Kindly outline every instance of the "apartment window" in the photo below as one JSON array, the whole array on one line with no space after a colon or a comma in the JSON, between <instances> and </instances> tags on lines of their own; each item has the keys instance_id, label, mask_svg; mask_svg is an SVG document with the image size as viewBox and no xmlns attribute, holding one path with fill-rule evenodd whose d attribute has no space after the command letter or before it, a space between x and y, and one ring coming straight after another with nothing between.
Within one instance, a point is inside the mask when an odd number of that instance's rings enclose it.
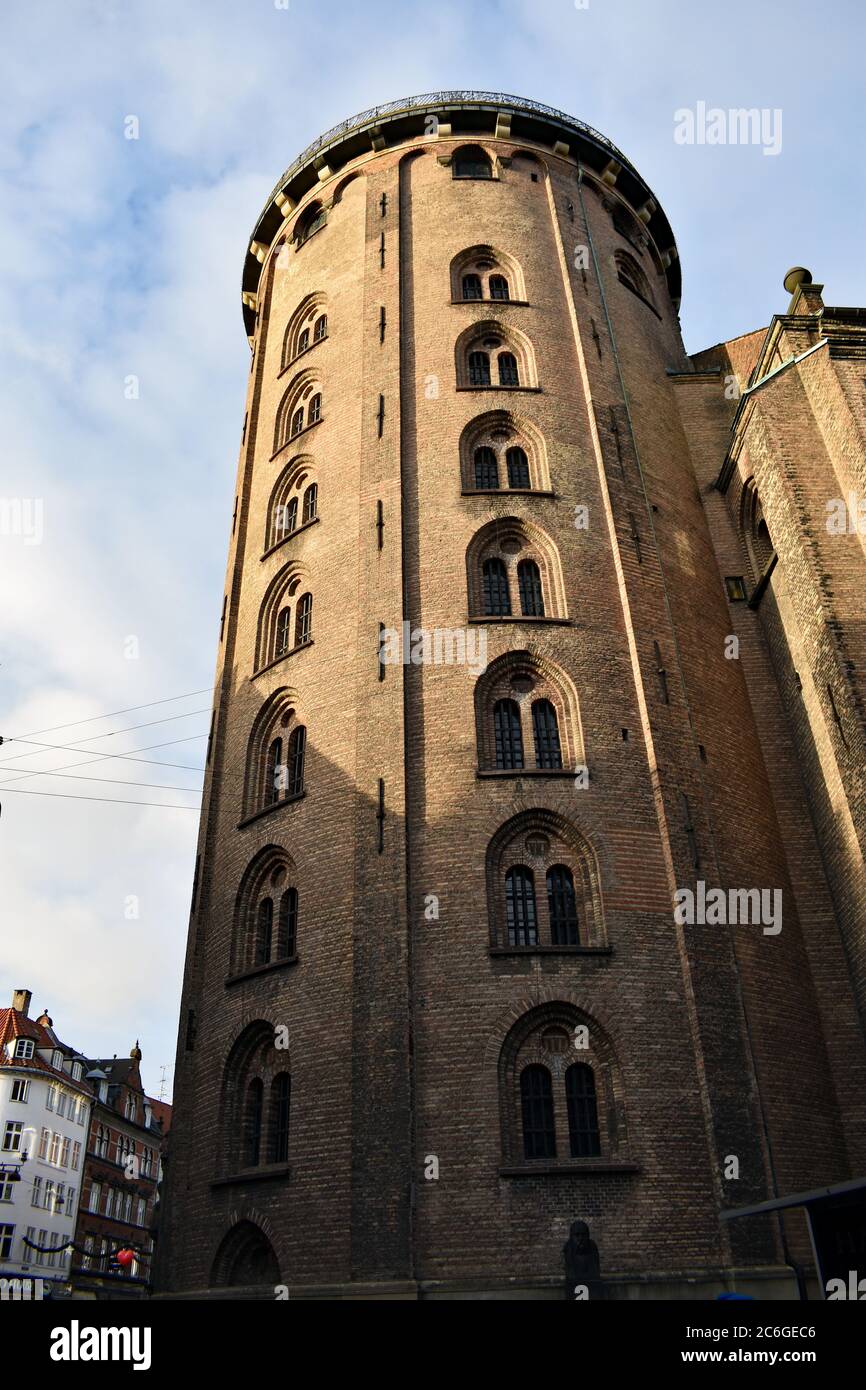
<instances>
[{"instance_id":1,"label":"apartment window","mask_svg":"<svg viewBox=\"0 0 866 1390\"><path fill-rule=\"evenodd\" d=\"M65 1116L67 1107L67 1102L68 1098L66 1093L61 1090L58 1097L56 1108L56 1112L59 1117Z\"/></svg>"},{"instance_id":2,"label":"apartment window","mask_svg":"<svg viewBox=\"0 0 866 1390\"><path fill-rule=\"evenodd\" d=\"M23 1129L23 1122L7 1121L5 1127L2 1147L4 1152L19 1152L21 1147L21 1141Z\"/></svg>"},{"instance_id":3,"label":"apartment window","mask_svg":"<svg viewBox=\"0 0 866 1390\"><path fill-rule=\"evenodd\" d=\"M22 1238L21 1263L26 1266L32 1261L33 1253L31 1246L36 1243L36 1230L34 1226L28 1225Z\"/></svg>"},{"instance_id":4,"label":"apartment window","mask_svg":"<svg viewBox=\"0 0 866 1390\"><path fill-rule=\"evenodd\" d=\"M67 1137L63 1137L59 1162L60 1162L60 1166L67 1167L69 1162L69 1156L71 1140Z\"/></svg>"},{"instance_id":5,"label":"apartment window","mask_svg":"<svg viewBox=\"0 0 866 1390\"><path fill-rule=\"evenodd\" d=\"M75 1141L72 1148L71 1166L73 1170L77 1170L79 1166L81 1151L81 1142Z\"/></svg>"},{"instance_id":6,"label":"apartment window","mask_svg":"<svg viewBox=\"0 0 866 1390\"><path fill-rule=\"evenodd\" d=\"M14 1237L15 1225L4 1223L0 1225L0 1260L8 1260L11 1256L12 1243Z\"/></svg>"},{"instance_id":7,"label":"apartment window","mask_svg":"<svg viewBox=\"0 0 866 1390\"><path fill-rule=\"evenodd\" d=\"M34 1042L29 1039L20 1038L16 1040L14 1055L14 1059L28 1060L33 1058L34 1052Z\"/></svg>"},{"instance_id":8,"label":"apartment window","mask_svg":"<svg viewBox=\"0 0 866 1390\"><path fill-rule=\"evenodd\" d=\"M0 1203L4 1203L11 1202L13 1197L13 1184L11 1178L0 1175Z\"/></svg>"},{"instance_id":9,"label":"apartment window","mask_svg":"<svg viewBox=\"0 0 866 1390\"><path fill-rule=\"evenodd\" d=\"M38 1208L43 1205L43 1180L41 1176L34 1176L32 1181L31 1206Z\"/></svg>"},{"instance_id":10,"label":"apartment window","mask_svg":"<svg viewBox=\"0 0 866 1390\"><path fill-rule=\"evenodd\" d=\"M146 1214L146 1202L144 1198L138 1198L136 1209L136 1224L139 1226L144 1226Z\"/></svg>"},{"instance_id":11,"label":"apartment window","mask_svg":"<svg viewBox=\"0 0 866 1390\"><path fill-rule=\"evenodd\" d=\"M89 1212L98 1214L100 1205L101 1193L102 1188L100 1183L94 1182L91 1186L89 1197Z\"/></svg>"},{"instance_id":12,"label":"apartment window","mask_svg":"<svg viewBox=\"0 0 866 1390\"><path fill-rule=\"evenodd\" d=\"M12 1084L11 1099L12 1102L26 1103L29 1095L30 1080L15 1079Z\"/></svg>"},{"instance_id":13,"label":"apartment window","mask_svg":"<svg viewBox=\"0 0 866 1390\"><path fill-rule=\"evenodd\" d=\"M35 1260L36 1264L41 1266L46 1263L46 1252L44 1248L47 1244L48 1240L48 1231L42 1227L39 1231L36 1243L40 1248L35 1253Z\"/></svg>"},{"instance_id":14,"label":"apartment window","mask_svg":"<svg viewBox=\"0 0 866 1390\"><path fill-rule=\"evenodd\" d=\"M113 1188L109 1187L106 1192L104 1215L111 1218L114 1214L115 1192Z\"/></svg>"},{"instance_id":15,"label":"apartment window","mask_svg":"<svg viewBox=\"0 0 866 1390\"><path fill-rule=\"evenodd\" d=\"M48 1162L55 1166L59 1166L62 1147L62 1135L56 1132L51 1134L51 1140L48 1157Z\"/></svg>"},{"instance_id":16,"label":"apartment window","mask_svg":"<svg viewBox=\"0 0 866 1390\"><path fill-rule=\"evenodd\" d=\"M48 1148L51 1137L51 1131L43 1126L40 1133L39 1156L42 1159L46 1159L48 1154Z\"/></svg>"},{"instance_id":17,"label":"apartment window","mask_svg":"<svg viewBox=\"0 0 866 1390\"><path fill-rule=\"evenodd\" d=\"M45 1186L43 1207L50 1212L56 1211L56 1185L53 1179L46 1179Z\"/></svg>"}]
</instances>

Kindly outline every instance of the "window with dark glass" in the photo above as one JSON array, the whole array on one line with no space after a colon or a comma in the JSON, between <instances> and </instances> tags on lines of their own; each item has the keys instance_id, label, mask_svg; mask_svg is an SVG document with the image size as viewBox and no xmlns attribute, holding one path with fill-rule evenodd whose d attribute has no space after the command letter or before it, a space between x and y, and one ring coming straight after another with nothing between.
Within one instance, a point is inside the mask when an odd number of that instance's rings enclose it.
<instances>
[{"instance_id":1,"label":"window with dark glass","mask_svg":"<svg viewBox=\"0 0 866 1390\"><path fill-rule=\"evenodd\" d=\"M601 1150L594 1076L591 1066L583 1063L574 1063L566 1072L565 1080L569 1131L570 1151L571 1157L591 1157L600 1155Z\"/></svg>"},{"instance_id":2,"label":"window with dark glass","mask_svg":"<svg viewBox=\"0 0 866 1390\"><path fill-rule=\"evenodd\" d=\"M551 1076L546 1067L537 1064L528 1066L521 1072L520 1081L524 1158L529 1159L552 1158L556 1156L555 1126Z\"/></svg>"},{"instance_id":3,"label":"window with dark glass","mask_svg":"<svg viewBox=\"0 0 866 1390\"><path fill-rule=\"evenodd\" d=\"M288 1073L279 1073L272 1082L270 1092L269 1139L269 1160L273 1163L284 1163L288 1161L289 1145L289 1127L291 1092L291 1079Z\"/></svg>"},{"instance_id":4,"label":"window with dark glass","mask_svg":"<svg viewBox=\"0 0 866 1390\"><path fill-rule=\"evenodd\" d=\"M273 930L273 900L268 897L261 900L258 905L256 926L255 961L256 965L268 964L271 958Z\"/></svg>"},{"instance_id":5,"label":"window with dark glass","mask_svg":"<svg viewBox=\"0 0 866 1390\"><path fill-rule=\"evenodd\" d=\"M501 352L498 357L499 379L499 384L503 386L519 386L519 378L517 360L511 352Z\"/></svg>"},{"instance_id":6,"label":"window with dark glass","mask_svg":"<svg viewBox=\"0 0 866 1390\"><path fill-rule=\"evenodd\" d=\"M466 146L458 150L454 158L453 167L454 178L492 178L492 166L490 158L480 146Z\"/></svg>"},{"instance_id":7,"label":"window with dark glass","mask_svg":"<svg viewBox=\"0 0 866 1390\"><path fill-rule=\"evenodd\" d=\"M292 414L291 429L291 435L294 436L301 432L304 427L304 409L302 405Z\"/></svg>"},{"instance_id":8,"label":"window with dark glass","mask_svg":"<svg viewBox=\"0 0 866 1390\"><path fill-rule=\"evenodd\" d=\"M499 488L498 467L495 451L489 446L481 446L474 451L474 463L475 487L480 490L495 490Z\"/></svg>"},{"instance_id":9,"label":"window with dark glass","mask_svg":"<svg viewBox=\"0 0 866 1390\"><path fill-rule=\"evenodd\" d=\"M317 486L314 482L307 489L304 495L303 510L303 522L307 523L316 518L317 512Z\"/></svg>"},{"instance_id":10,"label":"window with dark glass","mask_svg":"<svg viewBox=\"0 0 866 1390\"><path fill-rule=\"evenodd\" d=\"M275 656L283 655L289 650L291 610L288 606L280 610L277 618L275 642Z\"/></svg>"},{"instance_id":11,"label":"window with dark glass","mask_svg":"<svg viewBox=\"0 0 866 1390\"><path fill-rule=\"evenodd\" d=\"M255 1167L260 1163L263 1109L263 1081L259 1078L254 1078L249 1084L245 1098L243 1136L243 1162L245 1167Z\"/></svg>"},{"instance_id":12,"label":"window with dark glass","mask_svg":"<svg viewBox=\"0 0 866 1390\"><path fill-rule=\"evenodd\" d=\"M522 615L528 617L544 617L544 608L543 595L539 568L534 560L523 560L518 565L518 585Z\"/></svg>"},{"instance_id":13,"label":"window with dark glass","mask_svg":"<svg viewBox=\"0 0 866 1390\"><path fill-rule=\"evenodd\" d=\"M309 404L308 415L308 424L312 424L318 422L321 418L321 412L322 398L320 393L316 393L312 397Z\"/></svg>"},{"instance_id":14,"label":"window with dark glass","mask_svg":"<svg viewBox=\"0 0 866 1390\"><path fill-rule=\"evenodd\" d=\"M514 946L530 946L538 944L536 903L533 874L528 867L517 865L508 870L505 883L506 893L506 917L508 944Z\"/></svg>"},{"instance_id":15,"label":"window with dark glass","mask_svg":"<svg viewBox=\"0 0 866 1390\"><path fill-rule=\"evenodd\" d=\"M308 349L310 340L309 329L305 328L301 332L299 336L297 350L298 355L302 353Z\"/></svg>"},{"instance_id":16,"label":"window with dark glass","mask_svg":"<svg viewBox=\"0 0 866 1390\"><path fill-rule=\"evenodd\" d=\"M312 637L312 595L308 593L302 596L298 603L295 633L295 645L300 646L310 641Z\"/></svg>"},{"instance_id":17,"label":"window with dark glass","mask_svg":"<svg viewBox=\"0 0 866 1390\"><path fill-rule=\"evenodd\" d=\"M327 219L326 209L313 205L307 212L298 224L295 233L295 238L298 245L302 244L316 231L323 226Z\"/></svg>"},{"instance_id":18,"label":"window with dark glass","mask_svg":"<svg viewBox=\"0 0 866 1390\"><path fill-rule=\"evenodd\" d=\"M493 300L507 301L510 298L508 282L503 275L491 275L489 282L490 296Z\"/></svg>"},{"instance_id":19,"label":"window with dark glass","mask_svg":"<svg viewBox=\"0 0 866 1390\"><path fill-rule=\"evenodd\" d=\"M277 954L280 959L286 959L294 955L296 950L298 909L298 895L296 887L289 887L282 895L280 902L278 929Z\"/></svg>"},{"instance_id":20,"label":"window with dark glass","mask_svg":"<svg viewBox=\"0 0 866 1390\"><path fill-rule=\"evenodd\" d=\"M294 497L286 504L281 504L276 508L275 527L275 542L280 540L297 529L298 499Z\"/></svg>"},{"instance_id":21,"label":"window with dark glass","mask_svg":"<svg viewBox=\"0 0 866 1390\"><path fill-rule=\"evenodd\" d=\"M545 698L532 703L532 719L536 767L542 769L558 769L562 767L561 749L556 711L552 703Z\"/></svg>"},{"instance_id":22,"label":"window with dark glass","mask_svg":"<svg viewBox=\"0 0 866 1390\"><path fill-rule=\"evenodd\" d=\"M288 776L287 781L287 795L292 796L300 795L304 789L304 773L306 734L305 726L298 726L293 732L289 741L287 761Z\"/></svg>"},{"instance_id":23,"label":"window with dark glass","mask_svg":"<svg viewBox=\"0 0 866 1390\"><path fill-rule=\"evenodd\" d=\"M512 613L506 567L501 559L494 557L484 561L482 569L483 606L484 614L488 616L508 616Z\"/></svg>"},{"instance_id":24,"label":"window with dark glass","mask_svg":"<svg viewBox=\"0 0 866 1390\"><path fill-rule=\"evenodd\" d=\"M509 488L530 488L530 480L528 460L525 452L521 447L515 446L508 449L506 455Z\"/></svg>"},{"instance_id":25,"label":"window with dark glass","mask_svg":"<svg viewBox=\"0 0 866 1390\"><path fill-rule=\"evenodd\" d=\"M469 372L469 384L475 386L489 386L491 383L489 354L481 351L474 351L469 354L468 362Z\"/></svg>"},{"instance_id":26,"label":"window with dark glass","mask_svg":"<svg viewBox=\"0 0 866 1390\"><path fill-rule=\"evenodd\" d=\"M283 746L282 739L278 737L272 741L268 751L266 766L266 777L264 803L266 806L275 804L280 798L281 784L284 776L282 768L282 752Z\"/></svg>"},{"instance_id":27,"label":"window with dark glass","mask_svg":"<svg viewBox=\"0 0 866 1390\"><path fill-rule=\"evenodd\" d=\"M497 769L508 770L523 768L524 762L520 713L518 703L511 699L503 699L496 702L493 709L496 764Z\"/></svg>"},{"instance_id":28,"label":"window with dark glass","mask_svg":"<svg viewBox=\"0 0 866 1390\"><path fill-rule=\"evenodd\" d=\"M314 341L318 342L327 336L328 326L327 315L322 315L317 318L314 327Z\"/></svg>"},{"instance_id":29,"label":"window with dark glass","mask_svg":"<svg viewBox=\"0 0 866 1390\"><path fill-rule=\"evenodd\" d=\"M551 939L552 945L580 945L575 891L573 877L569 869L562 865L554 865L548 871L546 876Z\"/></svg>"},{"instance_id":30,"label":"window with dark glass","mask_svg":"<svg viewBox=\"0 0 866 1390\"><path fill-rule=\"evenodd\" d=\"M462 291L464 300L482 300L482 283L479 275L471 273L462 276Z\"/></svg>"}]
</instances>

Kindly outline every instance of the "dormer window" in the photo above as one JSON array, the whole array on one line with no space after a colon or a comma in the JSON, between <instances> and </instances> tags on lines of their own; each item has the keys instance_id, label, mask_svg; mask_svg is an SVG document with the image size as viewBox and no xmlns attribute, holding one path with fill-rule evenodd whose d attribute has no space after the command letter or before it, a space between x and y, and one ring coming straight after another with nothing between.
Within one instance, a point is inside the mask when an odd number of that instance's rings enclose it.
<instances>
[{"instance_id":1,"label":"dormer window","mask_svg":"<svg viewBox=\"0 0 866 1390\"><path fill-rule=\"evenodd\" d=\"M63 1062L63 1055L59 1050L55 1050L52 1052L51 1063L52 1067L58 1070L62 1070Z\"/></svg>"},{"instance_id":2,"label":"dormer window","mask_svg":"<svg viewBox=\"0 0 866 1390\"><path fill-rule=\"evenodd\" d=\"M74 1062L72 1065L72 1078L77 1081L81 1081L83 1072L82 1065L78 1062Z\"/></svg>"},{"instance_id":3,"label":"dormer window","mask_svg":"<svg viewBox=\"0 0 866 1390\"><path fill-rule=\"evenodd\" d=\"M13 1057L17 1060L29 1060L33 1058L34 1054L34 1043L32 1039L18 1038L15 1043Z\"/></svg>"}]
</instances>

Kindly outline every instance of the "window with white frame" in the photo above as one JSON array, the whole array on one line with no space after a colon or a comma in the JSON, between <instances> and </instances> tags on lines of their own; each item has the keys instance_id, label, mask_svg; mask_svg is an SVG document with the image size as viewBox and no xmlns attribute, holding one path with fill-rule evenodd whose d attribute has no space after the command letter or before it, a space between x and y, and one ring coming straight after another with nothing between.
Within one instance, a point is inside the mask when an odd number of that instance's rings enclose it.
<instances>
[{"instance_id":1,"label":"window with white frame","mask_svg":"<svg viewBox=\"0 0 866 1390\"><path fill-rule=\"evenodd\" d=\"M15 1043L14 1058L26 1060L32 1059L34 1054L34 1042L30 1039L18 1038Z\"/></svg>"},{"instance_id":2,"label":"window with white frame","mask_svg":"<svg viewBox=\"0 0 866 1390\"><path fill-rule=\"evenodd\" d=\"M10 1258L15 1229L14 1224L2 1223L0 1226L0 1260L6 1260Z\"/></svg>"},{"instance_id":3,"label":"window with white frame","mask_svg":"<svg viewBox=\"0 0 866 1390\"><path fill-rule=\"evenodd\" d=\"M46 1108L50 1111L54 1111L55 1109L58 1097L58 1088L54 1085L52 1085L47 1088L46 1099Z\"/></svg>"},{"instance_id":4,"label":"window with white frame","mask_svg":"<svg viewBox=\"0 0 866 1390\"><path fill-rule=\"evenodd\" d=\"M48 1234L47 1229L41 1228L38 1233L38 1237L36 1242L39 1247L47 1246ZM44 1248L40 1248L35 1253L35 1261L37 1265L44 1265L46 1262L46 1252Z\"/></svg>"},{"instance_id":5,"label":"window with white frame","mask_svg":"<svg viewBox=\"0 0 866 1390\"><path fill-rule=\"evenodd\" d=\"M71 1166L73 1170L77 1170L79 1166L81 1151L81 1144L79 1141L75 1141L72 1148Z\"/></svg>"},{"instance_id":6,"label":"window with white frame","mask_svg":"<svg viewBox=\"0 0 866 1390\"><path fill-rule=\"evenodd\" d=\"M42 1206L43 1200L43 1180L41 1176L34 1176L32 1184L31 1206L38 1208Z\"/></svg>"},{"instance_id":7,"label":"window with white frame","mask_svg":"<svg viewBox=\"0 0 866 1390\"><path fill-rule=\"evenodd\" d=\"M23 1122L7 1121L5 1127L2 1148L4 1152L19 1152L21 1147L21 1141L23 1130Z\"/></svg>"},{"instance_id":8,"label":"window with white frame","mask_svg":"<svg viewBox=\"0 0 866 1390\"><path fill-rule=\"evenodd\" d=\"M0 1175L0 1203L4 1203L11 1202L13 1198L14 1187L11 1177Z\"/></svg>"},{"instance_id":9,"label":"window with white frame","mask_svg":"<svg viewBox=\"0 0 866 1390\"><path fill-rule=\"evenodd\" d=\"M55 1166L59 1165L61 1149L62 1149L62 1135L58 1132L53 1132L51 1136L51 1140L48 1157L48 1162Z\"/></svg>"},{"instance_id":10,"label":"window with white frame","mask_svg":"<svg viewBox=\"0 0 866 1390\"><path fill-rule=\"evenodd\" d=\"M83 1068L80 1062L73 1062L71 1072L73 1079L79 1081L82 1079Z\"/></svg>"},{"instance_id":11,"label":"window with white frame","mask_svg":"<svg viewBox=\"0 0 866 1390\"><path fill-rule=\"evenodd\" d=\"M63 1061L63 1054L58 1050L54 1050L52 1054L52 1060L51 1064L54 1068L59 1070L62 1069Z\"/></svg>"},{"instance_id":12,"label":"window with white frame","mask_svg":"<svg viewBox=\"0 0 866 1390\"><path fill-rule=\"evenodd\" d=\"M68 1097L66 1092L61 1090L57 1101L56 1112L59 1117L63 1117L66 1113Z\"/></svg>"},{"instance_id":13,"label":"window with white frame","mask_svg":"<svg viewBox=\"0 0 866 1390\"><path fill-rule=\"evenodd\" d=\"M47 1179L45 1183L45 1188L43 1204L43 1208L51 1212L55 1211L56 1193L56 1186L55 1181L51 1179Z\"/></svg>"},{"instance_id":14,"label":"window with white frame","mask_svg":"<svg viewBox=\"0 0 866 1390\"><path fill-rule=\"evenodd\" d=\"M143 1198L138 1198L137 1202L136 1219L136 1224L139 1226L144 1226L146 1214L146 1200Z\"/></svg>"},{"instance_id":15,"label":"window with white frame","mask_svg":"<svg viewBox=\"0 0 866 1390\"><path fill-rule=\"evenodd\" d=\"M42 1127L40 1136L39 1155L40 1159L46 1159L48 1154L48 1148L51 1138L51 1131L46 1127Z\"/></svg>"},{"instance_id":16,"label":"window with white frame","mask_svg":"<svg viewBox=\"0 0 866 1390\"><path fill-rule=\"evenodd\" d=\"M89 1211L92 1213L99 1213L102 1185L98 1182L94 1182L91 1186L89 1198Z\"/></svg>"},{"instance_id":17,"label":"window with white frame","mask_svg":"<svg viewBox=\"0 0 866 1390\"><path fill-rule=\"evenodd\" d=\"M63 1137L60 1158L60 1166L67 1167L69 1163L69 1156L71 1140L67 1137Z\"/></svg>"},{"instance_id":18,"label":"window with white frame","mask_svg":"<svg viewBox=\"0 0 866 1390\"><path fill-rule=\"evenodd\" d=\"M36 1241L36 1231L34 1226L28 1225L22 1238L21 1260L22 1264L27 1265L33 1259L33 1252L31 1247Z\"/></svg>"},{"instance_id":19,"label":"window with white frame","mask_svg":"<svg viewBox=\"0 0 866 1390\"><path fill-rule=\"evenodd\" d=\"M29 1095L30 1081L22 1079L15 1079L12 1084L11 1099L12 1102L26 1103Z\"/></svg>"}]
</instances>

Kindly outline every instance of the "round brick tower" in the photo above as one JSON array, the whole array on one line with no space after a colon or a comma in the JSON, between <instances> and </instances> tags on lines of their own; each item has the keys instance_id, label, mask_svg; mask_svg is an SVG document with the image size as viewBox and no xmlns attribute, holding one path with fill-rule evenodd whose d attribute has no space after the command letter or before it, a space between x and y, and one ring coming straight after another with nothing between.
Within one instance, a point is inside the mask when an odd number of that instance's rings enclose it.
<instances>
[{"instance_id":1,"label":"round brick tower","mask_svg":"<svg viewBox=\"0 0 866 1390\"><path fill-rule=\"evenodd\" d=\"M831 1080L823 1020L740 662L725 655L732 619L672 382L693 372L678 330L679 262L666 216L629 160L598 132L547 106L495 94L448 91L375 108L325 134L284 173L255 227L243 270L243 311L252 357L231 537L180 1028L172 1144L160 1252L162 1288L178 1294L314 1297L563 1297L563 1247L573 1220L588 1222L610 1296L774 1282L790 1290L803 1233L770 1217L724 1222L719 1212L848 1176L845 1128ZM785 928L678 923L677 894L703 886L782 892Z\"/></svg>"}]
</instances>

